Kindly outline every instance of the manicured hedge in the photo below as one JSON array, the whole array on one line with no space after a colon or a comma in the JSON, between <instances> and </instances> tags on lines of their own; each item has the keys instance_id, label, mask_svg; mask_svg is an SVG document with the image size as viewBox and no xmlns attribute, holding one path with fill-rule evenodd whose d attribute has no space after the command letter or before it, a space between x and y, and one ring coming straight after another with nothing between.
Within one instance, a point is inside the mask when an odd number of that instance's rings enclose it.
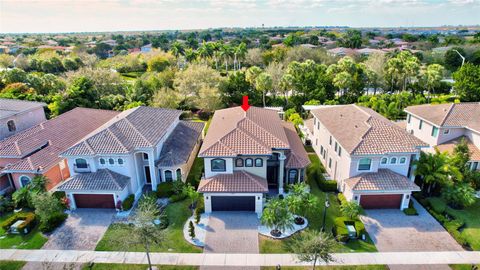
<instances>
[{"instance_id":1,"label":"manicured hedge","mask_svg":"<svg viewBox=\"0 0 480 270\"><path fill-rule=\"evenodd\" d=\"M419 215L418 214L417 210L413 207L408 207L410 208L406 208L402 211L407 215L411 216L415 215Z\"/></svg>"},{"instance_id":2,"label":"manicured hedge","mask_svg":"<svg viewBox=\"0 0 480 270\"><path fill-rule=\"evenodd\" d=\"M132 194L128 196L122 203L122 207L123 211L127 211L131 209L133 205L135 198L136 197Z\"/></svg>"},{"instance_id":3,"label":"manicured hedge","mask_svg":"<svg viewBox=\"0 0 480 270\"><path fill-rule=\"evenodd\" d=\"M323 191L326 192L336 192L337 190L337 182L334 180L319 180L318 183L319 188Z\"/></svg>"},{"instance_id":4,"label":"manicured hedge","mask_svg":"<svg viewBox=\"0 0 480 270\"><path fill-rule=\"evenodd\" d=\"M342 194L344 193L338 193L337 197L339 201L340 205L342 205L347 202L347 201L344 195Z\"/></svg>"},{"instance_id":5,"label":"manicured hedge","mask_svg":"<svg viewBox=\"0 0 480 270\"><path fill-rule=\"evenodd\" d=\"M39 227L40 231L41 231L45 233L51 232L61 225L66 219L67 219L68 215L62 212L60 212L58 213L53 214L46 220L41 222L40 229Z\"/></svg>"},{"instance_id":6,"label":"manicured hedge","mask_svg":"<svg viewBox=\"0 0 480 270\"><path fill-rule=\"evenodd\" d=\"M164 182L157 185L157 189L156 194L158 198L164 198L171 197L173 194L174 196L173 187L173 182Z\"/></svg>"},{"instance_id":7,"label":"manicured hedge","mask_svg":"<svg viewBox=\"0 0 480 270\"><path fill-rule=\"evenodd\" d=\"M1 225L2 229L7 230L17 221L20 220L24 220L24 222L19 225L17 229L21 233L25 234L31 231L36 224L37 222L36 216L34 213L30 212L19 212L14 214L10 217L1 223Z\"/></svg>"},{"instance_id":8,"label":"manicured hedge","mask_svg":"<svg viewBox=\"0 0 480 270\"><path fill-rule=\"evenodd\" d=\"M335 236L338 241L343 242L348 242L349 238L348 231L346 226L351 224L355 227L356 233L358 238L361 238L361 236L366 234L366 231L363 223L358 219L350 219L346 217L337 217L339 218L335 218L333 231Z\"/></svg>"},{"instance_id":9,"label":"manicured hedge","mask_svg":"<svg viewBox=\"0 0 480 270\"><path fill-rule=\"evenodd\" d=\"M186 195L182 193L183 194L176 194L169 197L169 201L172 203L181 201L185 199L186 199L187 196Z\"/></svg>"}]
</instances>

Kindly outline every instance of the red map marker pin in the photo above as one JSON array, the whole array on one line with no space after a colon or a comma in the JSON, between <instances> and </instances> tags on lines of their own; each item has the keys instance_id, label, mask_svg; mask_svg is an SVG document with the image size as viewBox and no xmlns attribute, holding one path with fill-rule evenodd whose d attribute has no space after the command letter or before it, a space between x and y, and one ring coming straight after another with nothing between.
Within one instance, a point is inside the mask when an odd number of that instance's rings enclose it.
<instances>
[{"instance_id":1,"label":"red map marker pin","mask_svg":"<svg viewBox=\"0 0 480 270\"><path fill-rule=\"evenodd\" d=\"M250 108L250 105L248 103L248 96L243 96L243 100L242 98L243 104L242 103L241 107L245 112Z\"/></svg>"}]
</instances>

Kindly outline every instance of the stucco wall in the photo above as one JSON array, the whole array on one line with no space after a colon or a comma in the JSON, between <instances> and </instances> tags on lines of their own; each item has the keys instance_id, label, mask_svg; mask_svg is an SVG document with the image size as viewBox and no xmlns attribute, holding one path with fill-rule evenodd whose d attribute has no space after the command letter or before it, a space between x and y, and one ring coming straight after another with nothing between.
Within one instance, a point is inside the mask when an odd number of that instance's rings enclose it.
<instances>
[{"instance_id":1,"label":"stucco wall","mask_svg":"<svg viewBox=\"0 0 480 270\"><path fill-rule=\"evenodd\" d=\"M44 112L43 107L38 107L38 108L19 114L14 115L7 118L0 119L0 140L10 136L27 129L40 123L46 121L45 113ZM8 130L7 122L11 120L14 121L16 129L13 133Z\"/></svg>"},{"instance_id":2,"label":"stucco wall","mask_svg":"<svg viewBox=\"0 0 480 270\"><path fill-rule=\"evenodd\" d=\"M215 175L220 174L229 174L233 173L233 158L220 158L218 159L222 159L226 161L226 171L222 172L215 172L211 171L211 160L216 159L214 158L204 158L204 162L205 176L207 178L209 178Z\"/></svg>"},{"instance_id":3,"label":"stucco wall","mask_svg":"<svg viewBox=\"0 0 480 270\"><path fill-rule=\"evenodd\" d=\"M267 175L267 163L268 157L262 156L241 156L237 158L242 158L244 161L244 166L242 167L237 167L235 161L237 159L234 159L233 168L234 171L237 171L242 170L261 177L266 179ZM251 158L253 162L253 167L246 167L245 165L245 161L247 158ZM262 166L260 167L256 167L255 164L255 159L256 159L258 158L262 159Z\"/></svg>"}]
</instances>

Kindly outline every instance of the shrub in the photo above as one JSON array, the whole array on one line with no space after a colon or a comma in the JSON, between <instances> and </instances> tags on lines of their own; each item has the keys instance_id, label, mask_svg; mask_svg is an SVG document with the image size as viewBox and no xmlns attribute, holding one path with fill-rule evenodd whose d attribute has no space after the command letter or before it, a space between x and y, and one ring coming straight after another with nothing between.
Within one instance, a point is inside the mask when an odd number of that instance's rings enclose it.
<instances>
[{"instance_id":1,"label":"shrub","mask_svg":"<svg viewBox=\"0 0 480 270\"><path fill-rule=\"evenodd\" d=\"M12 212L14 208L14 204L12 200L8 197L7 197L0 195L0 215L2 215L9 212Z\"/></svg>"},{"instance_id":2,"label":"shrub","mask_svg":"<svg viewBox=\"0 0 480 270\"><path fill-rule=\"evenodd\" d=\"M200 214L205 212L204 197L202 196L201 195L197 202L195 210L196 212L197 210Z\"/></svg>"},{"instance_id":3,"label":"shrub","mask_svg":"<svg viewBox=\"0 0 480 270\"><path fill-rule=\"evenodd\" d=\"M418 215L418 214L417 210L413 207L408 207L410 208L405 208L403 211L405 214L409 216Z\"/></svg>"},{"instance_id":4,"label":"shrub","mask_svg":"<svg viewBox=\"0 0 480 270\"><path fill-rule=\"evenodd\" d=\"M432 210L440 214L444 213L446 209L446 203L442 200L439 198L432 197L427 199L429 206L431 206Z\"/></svg>"},{"instance_id":5,"label":"shrub","mask_svg":"<svg viewBox=\"0 0 480 270\"><path fill-rule=\"evenodd\" d=\"M189 224L189 237L190 235L191 239L194 239L195 237L195 229L194 225L192 221L190 221Z\"/></svg>"},{"instance_id":6,"label":"shrub","mask_svg":"<svg viewBox=\"0 0 480 270\"><path fill-rule=\"evenodd\" d=\"M354 225L356 232L358 238L362 235L366 234L366 231L363 223L358 219L350 219L346 217L339 217L334 220L334 226L333 231L335 236L338 241L343 242L347 242L349 238L348 231L346 226L349 225Z\"/></svg>"},{"instance_id":7,"label":"shrub","mask_svg":"<svg viewBox=\"0 0 480 270\"><path fill-rule=\"evenodd\" d=\"M63 191L56 191L52 193L52 196L58 199L59 200L61 200L66 197L66 193Z\"/></svg>"},{"instance_id":8,"label":"shrub","mask_svg":"<svg viewBox=\"0 0 480 270\"><path fill-rule=\"evenodd\" d=\"M136 197L132 194L128 196L122 203L122 209L125 211L127 211L131 209L133 205L135 198Z\"/></svg>"},{"instance_id":9,"label":"shrub","mask_svg":"<svg viewBox=\"0 0 480 270\"><path fill-rule=\"evenodd\" d=\"M67 214L63 213L59 212L61 213L56 213L52 215L46 220L41 222L40 229L43 233L51 232L58 227L65 221L68 216Z\"/></svg>"},{"instance_id":10,"label":"shrub","mask_svg":"<svg viewBox=\"0 0 480 270\"><path fill-rule=\"evenodd\" d=\"M174 194L173 189L173 182L164 182L157 185L157 189L156 194L158 198L164 198L172 196Z\"/></svg>"},{"instance_id":11,"label":"shrub","mask_svg":"<svg viewBox=\"0 0 480 270\"><path fill-rule=\"evenodd\" d=\"M198 224L199 224L201 218L201 214L198 210L198 208L196 208L195 211L195 223Z\"/></svg>"},{"instance_id":12,"label":"shrub","mask_svg":"<svg viewBox=\"0 0 480 270\"><path fill-rule=\"evenodd\" d=\"M174 194L179 194L183 192L184 190L185 184L181 181L174 181L172 184L172 190Z\"/></svg>"},{"instance_id":13,"label":"shrub","mask_svg":"<svg viewBox=\"0 0 480 270\"><path fill-rule=\"evenodd\" d=\"M345 202L340 206L341 214L351 219L356 219L363 211L362 207L356 202L355 201L351 201L349 202Z\"/></svg>"},{"instance_id":14,"label":"shrub","mask_svg":"<svg viewBox=\"0 0 480 270\"><path fill-rule=\"evenodd\" d=\"M338 201L339 199L340 205L341 205L347 202L347 201L344 195L342 194L344 193L340 193L337 195Z\"/></svg>"},{"instance_id":15,"label":"shrub","mask_svg":"<svg viewBox=\"0 0 480 270\"><path fill-rule=\"evenodd\" d=\"M177 194L173 195L169 197L169 201L172 203L178 202L183 200L186 199L187 196L184 194Z\"/></svg>"},{"instance_id":16,"label":"shrub","mask_svg":"<svg viewBox=\"0 0 480 270\"><path fill-rule=\"evenodd\" d=\"M1 224L2 229L7 230L9 229L12 224L19 220L24 220L24 222L20 224L17 228L19 232L24 233L24 234L30 232L36 224L37 219L35 214L31 212L19 212L14 214L3 222Z\"/></svg>"},{"instance_id":17,"label":"shrub","mask_svg":"<svg viewBox=\"0 0 480 270\"><path fill-rule=\"evenodd\" d=\"M169 224L169 220L167 215L166 214L162 214L161 216L160 214L160 223L159 228L161 229L165 229L167 228Z\"/></svg>"},{"instance_id":18,"label":"shrub","mask_svg":"<svg viewBox=\"0 0 480 270\"><path fill-rule=\"evenodd\" d=\"M320 180L319 182L318 180L318 185L321 190L325 192L336 192L337 190L337 182L334 180Z\"/></svg>"}]
</instances>

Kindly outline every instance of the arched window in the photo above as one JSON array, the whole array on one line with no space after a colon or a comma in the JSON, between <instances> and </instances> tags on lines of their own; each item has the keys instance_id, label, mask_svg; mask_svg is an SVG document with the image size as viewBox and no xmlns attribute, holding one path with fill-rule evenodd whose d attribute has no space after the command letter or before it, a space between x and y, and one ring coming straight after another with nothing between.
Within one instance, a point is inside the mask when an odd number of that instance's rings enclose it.
<instances>
[{"instance_id":1,"label":"arched window","mask_svg":"<svg viewBox=\"0 0 480 270\"><path fill-rule=\"evenodd\" d=\"M290 169L289 172L289 181L290 183L294 183L297 179L298 175L298 171L295 169Z\"/></svg>"},{"instance_id":2,"label":"arched window","mask_svg":"<svg viewBox=\"0 0 480 270\"><path fill-rule=\"evenodd\" d=\"M256 158L255 161L255 167L263 167L263 159L259 158Z\"/></svg>"},{"instance_id":3,"label":"arched window","mask_svg":"<svg viewBox=\"0 0 480 270\"><path fill-rule=\"evenodd\" d=\"M405 157L401 157L400 160L400 164L405 164L406 162L406 158Z\"/></svg>"},{"instance_id":4,"label":"arched window","mask_svg":"<svg viewBox=\"0 0 480 270\"><path fill-rule=\"evenodd\" d=\"M75 160L75 164L77 168L88 168L88 165L86 160L82 158L79 158Z\"/></svg>"},{"instance_id":5,"label":"arched window","mask_svg":"<svg viewBox=\"0 0 480 270\"><path fill-rule=\"evenodd\" d=\"M124 164L124 160L120 158L118 158L117 162L119 165L123 165Z\"/></svg>"},{"instance_id":6,"label":"arched window","mask_svg":"<svg viewBox=\"0 0 480 270\"><path fill-rule=\"evenodd\" d=\"M8 131L11 132L15 132L16 130L16 126L14 121L13 120L9 120L7 123Z\"/></svg>"},{"instance_id":7,"label":"arched window","mask_svg":"<svg viewBox=\"0 0 480 270\"><path fill-rule=\"evenodd\" d=\"M182 175L181 170L179 167L176 171L176 178L177 182L179 179L181 182L182 178Z\"/></svg>"},{"instance_id":8,"label":"arched window","mask_svg":"<svg viewBox=\"0 0 480 270\"><path fill-rule=\"evenodd\" d=\"M167 182L171 182L173 179L172 172L169 170L167 170L163 173L165 173L165 181Z\"/></svg>"},{"instance_id":9,"label":"arched window","mask_svg":"<svg viewBox=\"0 0 480 270\"><path fill-rule=\"evenodd\" d=\"M211 162L211 171L218 172L222 172L226 171L226 164L225 160L221 159L212 159Z\"/></svg>"},{"instance_id":10,"label":"arched window","mask_svg":"<svg viewBox=\"0 0 480 270\"><path fill-rule=\"evenodd\" d=\"M359 160L358 170L361 171L369 171L371 167L371 159L369 158L363 158Z\"/></svg>"},{"instance_id":11,"label":"arched window","mask_svg":"<svg viewBox=\"0 0 480 270\"><path fill-rule=\"evenodd\" d=\"M237 158L236 161L236 167L243 167L244 165L243 159L241 158Z\"/></svg>"},{"instance_id":12,"label":"arched window","mask_svg":"<svg viewBox=\"0 0 480 270\"><path fill-rule=\"evenodd\" d=\"M115 163L114 159L112 158L110 158L108 159L109 165L114 165Z\"/></svg>"},{"instance_id":13,"label":"arched window","mask_svg":"<svg viewBox=\"0 0 480 270\"><path fill-rule=\"evenodd\" d=\"M27 185L31 183L31 181L30 177L26 176L22 176L19 178L21 186L24 187Z\"/></svg>"},{"instance_id":14,"label":"arched window","mask_svg":"<svg viewBox=\"0 0 480 270\"><path fill-rule=\"evenodd\" d=\"M249 158L245 159L245 167L253 167L253 159Z\"/></svg>"},{"instance_id":15,"label":"arched window","mask_svg":"<svg viewBox=\"0 0 480 270\"><path fill-rule=\"evenodd\" d=\"M100 163L101 165L105 165L106 164L106 160L104 158L100 158Z\"/></svg>"},{"instance_id":16,"label":"arched window","mask_svg":"<svg viewBox=\"0 0 480 270\"><path fill-rule=\"evenodd\" d=\"M381 160L381 164L387 164L388 160L386 157L383 157Z\"/></svg>"},{"instance_id":17,"label":"arched window","mask_svg":"<svg viewBox=\"0 0 480 270\"><path fill-rule=\"evenodd\" d=\"M392 157L390 160L390 164L396 164L397 162L397 158L396 157Z\"/></svg>"}]
</instances>

